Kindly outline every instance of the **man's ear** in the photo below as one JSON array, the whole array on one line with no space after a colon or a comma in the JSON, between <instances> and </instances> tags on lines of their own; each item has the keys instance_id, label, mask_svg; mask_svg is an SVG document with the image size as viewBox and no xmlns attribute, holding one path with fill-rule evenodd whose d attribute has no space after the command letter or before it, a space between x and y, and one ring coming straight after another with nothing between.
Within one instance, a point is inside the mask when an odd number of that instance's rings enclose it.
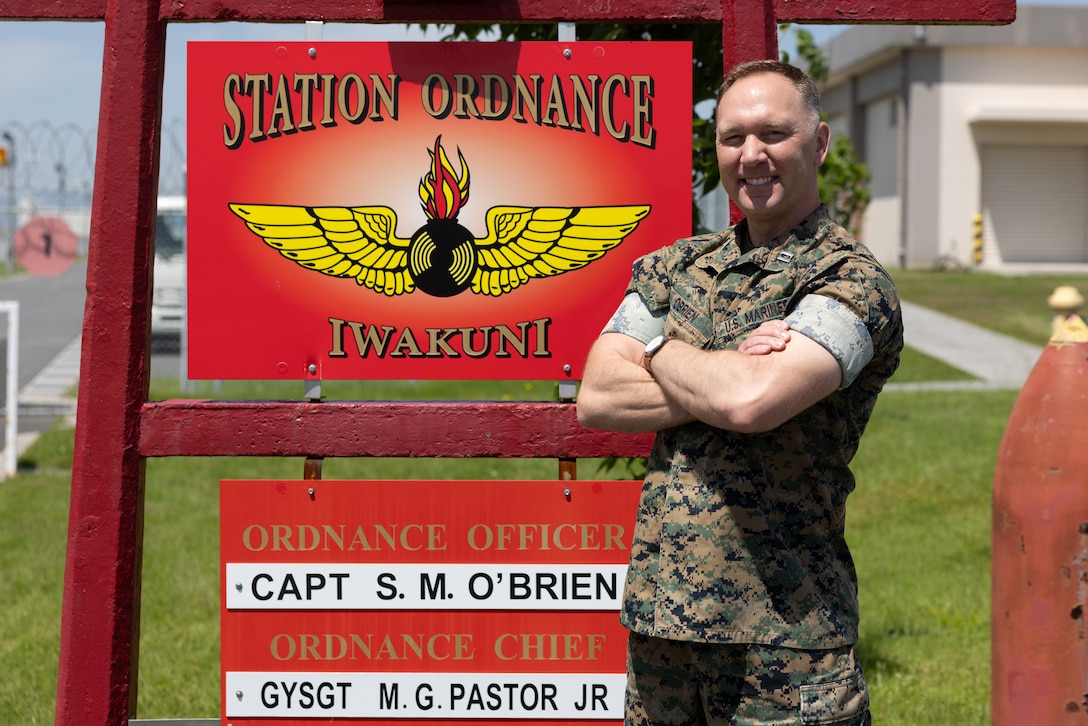
<instances>
[{"instance_id":1,"label":"man's ear","mask_svg":"<svg viewBox=\"0 0 1088 726\"><path fill-rule=\"evenodd\" d=\"M826 122L820 122L817 131L817 151L818 165L823 165L829 150L830 128Z\"/></svg>"}]
</instances>

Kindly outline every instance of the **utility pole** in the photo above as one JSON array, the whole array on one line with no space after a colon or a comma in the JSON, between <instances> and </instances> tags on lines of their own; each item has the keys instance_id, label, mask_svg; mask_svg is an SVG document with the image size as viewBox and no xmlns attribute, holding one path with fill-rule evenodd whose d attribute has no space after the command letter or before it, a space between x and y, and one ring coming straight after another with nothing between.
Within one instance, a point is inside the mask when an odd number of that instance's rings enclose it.
<instances>
[{"instance_id":1,"label":"utility pole","mask_svg":"<svg viewBox=\"0 0 1088 726\"><path fill-rule=\"evenodd\" d=\"M3 166L7 168L8 184L8 242L7 261L9 271L14 269L15 261L15 238L17 221L16 216L15 189L15 153L14 149L15 143L14 138L10 132L5 131L0 136L8 144L4 150Z\"/></svg>"},{"instance_id":2,"label":"utility pole","mask_svg":"<svg viewBox=\"0 0 1088 726\"><path fill-rule=\"evenodd\" d=\"M58 162L55 167L58 179L58 201L59 217L63 218L66 205L66 169L63 162Z\"/></svg>"}]
</instances>

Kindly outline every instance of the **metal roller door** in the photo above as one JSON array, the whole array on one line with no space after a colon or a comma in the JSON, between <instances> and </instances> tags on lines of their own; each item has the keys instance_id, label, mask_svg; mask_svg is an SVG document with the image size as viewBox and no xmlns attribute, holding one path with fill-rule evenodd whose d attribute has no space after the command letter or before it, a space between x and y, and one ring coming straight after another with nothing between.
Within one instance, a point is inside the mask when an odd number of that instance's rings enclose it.
<instances>
[{"instance_id":1,"label":"metal roller door","mask_svg":"<svg viewBox=\"0 0 1088 726\"><path fill-rule=\"evenodd\" d=\"M990 262L1088 263L1088 146L1032 146L984 145L981 149L982 174L981 197L984 222L984 258Z\"/></svg>"}]
</instances>

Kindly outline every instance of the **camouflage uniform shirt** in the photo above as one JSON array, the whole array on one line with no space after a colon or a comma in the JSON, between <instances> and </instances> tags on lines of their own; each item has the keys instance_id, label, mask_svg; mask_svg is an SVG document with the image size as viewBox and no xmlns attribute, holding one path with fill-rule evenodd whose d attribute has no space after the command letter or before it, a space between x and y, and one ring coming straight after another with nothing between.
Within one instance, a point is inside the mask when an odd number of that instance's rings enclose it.
<instances>
[{"instance_id":1,"label":"camouflage uniform shirt","mask_svg":"<svg viewBox=\"0 0 1088 726\"><path fill-rule=\"evenodd\" d=\"M771 432L756 434L736 433L695 422L657 433L640 501L621 616L625 626L646 636L717 643L759 643L783 647L821 649L853 644L858 636L857 576L844 538L845 502L855 483L849 465L881 388L897 367L902 343L902 321L894 284L869 251L831 220L823 206L788 235L743 253L736 239L745 222L723 232L684 239L636 261L628 293L637 292L651 313L664 316L665 333L704 349L735 349L748 333L768 319L786 319L792 328L823 344L839 361L844 373L840 389Z\"/></svg>"}]
</instances>

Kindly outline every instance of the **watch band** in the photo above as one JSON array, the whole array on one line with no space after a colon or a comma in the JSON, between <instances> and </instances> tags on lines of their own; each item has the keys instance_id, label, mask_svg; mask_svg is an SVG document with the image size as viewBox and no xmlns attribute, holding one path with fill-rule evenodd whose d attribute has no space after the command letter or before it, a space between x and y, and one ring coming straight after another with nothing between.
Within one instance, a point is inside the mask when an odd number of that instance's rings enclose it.
<instances>
[{"instance_id":1,"label":"watch band","mask_svg":"<svg viewBox=\"0 0 1088 726\"><path fill-rule=\"evenodd\" d=\"M670 339L663 335L659 335L651 340L645 347L642 362L643 368L652 375L651 363L653 358L664 346Z\"/></svg>"}]
</instances>

